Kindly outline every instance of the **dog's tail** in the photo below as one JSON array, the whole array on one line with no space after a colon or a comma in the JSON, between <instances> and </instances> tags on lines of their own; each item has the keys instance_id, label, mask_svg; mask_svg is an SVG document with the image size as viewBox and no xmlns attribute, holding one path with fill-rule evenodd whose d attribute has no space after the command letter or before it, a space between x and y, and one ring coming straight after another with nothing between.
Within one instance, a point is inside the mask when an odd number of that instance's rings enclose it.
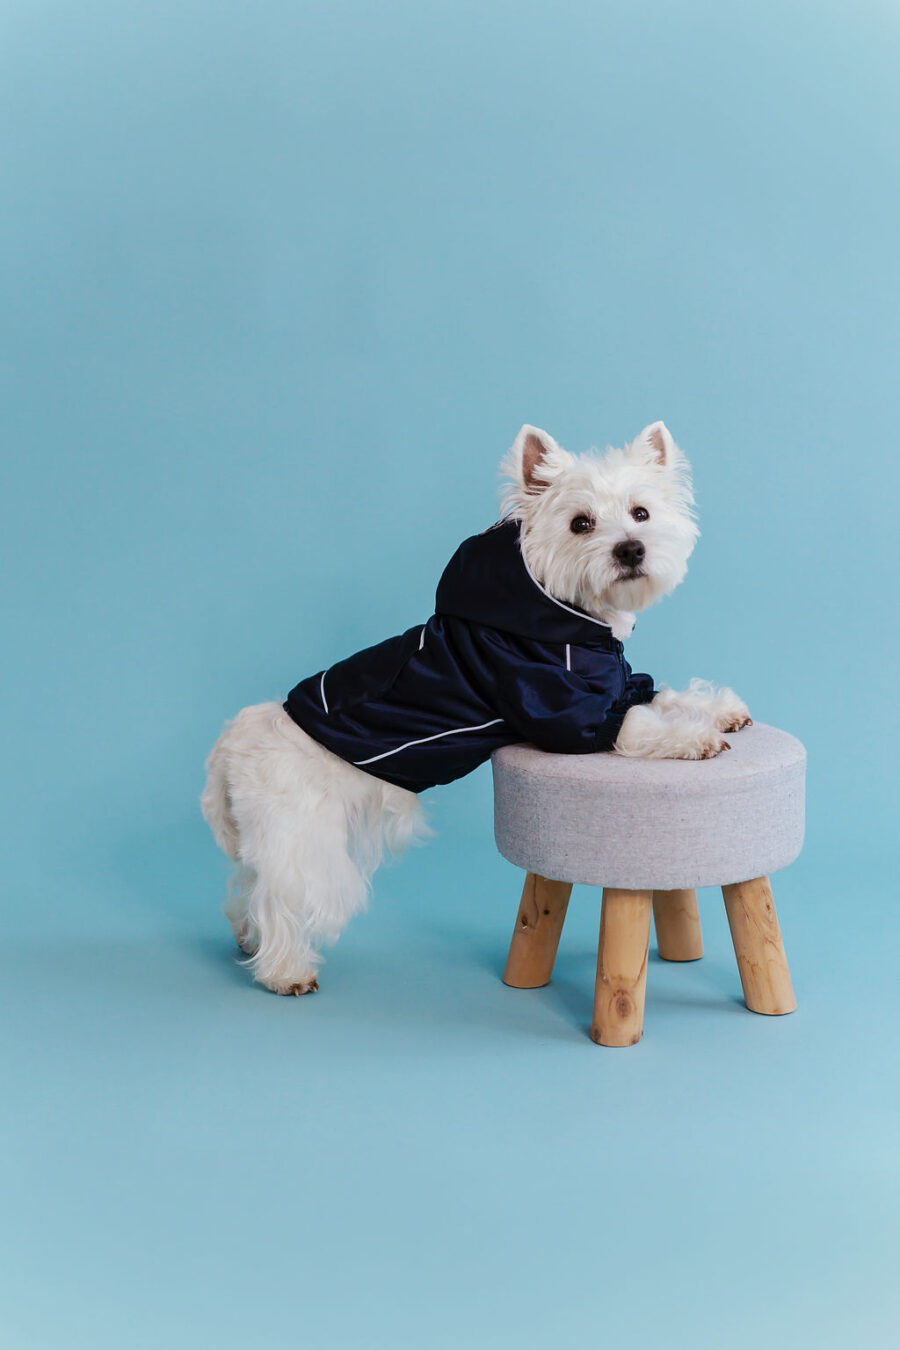
<instances>
[{"instance_id":1,"label":"dog's tail","mask_svg":"<svg viewBox=\"0 0 900 1350\"><path fill-rule=\"evenodd\" d=\"M227 746L231 724L228 724L217 740L206 762L207 780L201 799L201 809L218 845L231 860L236 862L240 861L240 844L238 827L232 811L227 769L228 765Z\"/></svg>"}]
</instances>

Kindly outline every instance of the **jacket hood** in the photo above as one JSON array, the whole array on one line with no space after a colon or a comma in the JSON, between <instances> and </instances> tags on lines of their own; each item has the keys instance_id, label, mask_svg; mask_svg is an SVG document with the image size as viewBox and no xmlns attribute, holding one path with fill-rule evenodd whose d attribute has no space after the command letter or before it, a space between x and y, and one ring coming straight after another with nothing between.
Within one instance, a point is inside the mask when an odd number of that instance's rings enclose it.
<instances>
[{"instance_id":1,"label":"jacket hood","mask_svg":"<svg viewBox=\"0 0 900 1350\"><path fill-rule=\"evenodd\" d=\"M450 560L438 584L435 606L436 612L533 640L599 647L609 650L621 650L621 644L613 635L609 626L553 598L533 576L527 567L520 547L520 521L505 520L464 541Z\"/></svg>"}]
</instances>

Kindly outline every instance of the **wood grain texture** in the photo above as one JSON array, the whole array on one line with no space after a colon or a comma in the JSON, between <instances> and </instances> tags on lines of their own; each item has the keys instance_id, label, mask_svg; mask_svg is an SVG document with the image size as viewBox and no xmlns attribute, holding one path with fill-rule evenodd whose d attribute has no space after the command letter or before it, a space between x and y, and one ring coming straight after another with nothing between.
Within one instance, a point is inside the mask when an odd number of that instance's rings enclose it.
<instances>
[{"instance_id":1,"label":"wood grain texture","mask_svg":"<svg viewBox=\"0 0 900 1350\"><path fill-rule=\"evenodd\" d=\"M767 1015L785 1015L797 1007L768 877L761 877L749 881L723 886L722 890L741 981L747 1007L754 1012Z\"/></svg>"},{"instance_id":2,"label":"wood grain texture","mask_svg":"<svg viewBox=\"0 0 900 1350\"><path fill-rule=\"evenodd\" d=\"M572 888L570 883L549 880L533 873L527 873L503 978L504 983L514 988L534 988L544 986L550 981Z\"/></svg>"},{"instance_id":3,"label":"wood grain texture","mask_svg":"<svg viewBox=\"0 0 900 1350\"><path fill-rule=\"evenodd\" d=\"M677 962L699 960L704 952L696 890L691 889L671 890L657 890L653 892L653 909L659 957L665 960Z\"/></svg>"},{"instance_id":4,"label":"wood grain texture","mask_svg":"<svg viewBox=\"0 0 900 1350\"><path fill-rule=\"evenodd\" d=\"M652 902L652 892L605 888L603 892L592 1032L593 1041L603 1045L619 1047L637 1044L642 1034Z\"/></svg>"}]
</instances>

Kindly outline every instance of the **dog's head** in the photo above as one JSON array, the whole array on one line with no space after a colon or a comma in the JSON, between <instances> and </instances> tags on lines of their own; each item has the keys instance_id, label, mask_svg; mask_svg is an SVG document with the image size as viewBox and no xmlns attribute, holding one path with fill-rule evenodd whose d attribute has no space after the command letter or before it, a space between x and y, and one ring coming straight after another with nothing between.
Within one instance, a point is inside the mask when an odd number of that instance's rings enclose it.
<instances>
[{"instance_id":1,"label":"dog's head","mask_svg":"<svg viewBox=\"0 0 900 1350\"><path fill-rule=\"evenodd\" d=\"M574 456L565 451L544 430L524 425L502 466L507 479L504 501L504 513L520 520L524 560L538 582L557 599L611 623L618 636L630 630L633 614L673 590L683 578L697 535L689 464L662 421L649 425L625 448Z\"/></svg>"}]
</instances>

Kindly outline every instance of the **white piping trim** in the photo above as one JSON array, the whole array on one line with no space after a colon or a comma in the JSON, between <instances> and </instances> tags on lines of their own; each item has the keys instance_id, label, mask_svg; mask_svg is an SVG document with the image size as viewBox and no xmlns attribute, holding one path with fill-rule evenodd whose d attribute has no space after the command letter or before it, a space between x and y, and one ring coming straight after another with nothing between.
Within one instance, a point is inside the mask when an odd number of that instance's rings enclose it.
<instances>
[{"instance_id":1,"label":"white piping trim","mask_svg":"<svg viewBox=\"0 0 900 1350\"><path fill-rule=\"evenodd\" d=\"M529 567L523 551L520 545L520 555L527 574L533 583L541 592L545 596L561 608L574 615L580 619L595 623L611 632L610 625L583 612L575 609L558 600L544 588L534 575Z\"/></svg>"},{"instance_id":2,"label":"white piping trim","mask_svg":"<svg viewBox=\"0 0 900 1350\"><path fill-rule=\"evenodd\" d=\"M354 761L354 766L362 766L373 763L416 745L432 741L439 738L464 732L480 730L501 723L503 718L497 718L483 724L456 728L405 743L391 750L386 751L361 761Z\"/></svg>"},{"instance_id":3,"label":"white piping trim","mask_svg":"<svg viewBox=\"0 0 900 1350\"><path fill-rule=\"evenodd\" d=\"M325 693L324 683L326 671L323 671L320 681L320 693L323 706L325 713L329 715L329 709Z\"/></svg>"},{"instance_id":4,"label":"white piping trim","mask_svg":"<svg viewBox=\"0 0 900 1350\"><path fill-rule=\"evenodd\" d=\"M424 646L426 629L427 625L422 627L418 646L418 650L421 651Z\"/></svg>"},{"instance_id":5,"label":"white piping trim","mask_svg":"<svg viewBox=\"0 0 900 1350\"><path fill-rule=\"evenodd\" d=\"M566 644L565 648L565 652L566 666L567 671L571 671L571 663L570 644Z\"/></svg>"}]
</instances>

